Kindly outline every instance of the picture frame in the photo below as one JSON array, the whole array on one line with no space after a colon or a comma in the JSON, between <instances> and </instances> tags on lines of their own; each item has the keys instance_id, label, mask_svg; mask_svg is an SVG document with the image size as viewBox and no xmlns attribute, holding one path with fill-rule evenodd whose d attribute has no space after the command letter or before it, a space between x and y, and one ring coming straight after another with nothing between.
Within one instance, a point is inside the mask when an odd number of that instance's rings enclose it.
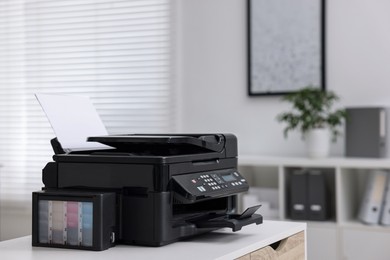
<instances>
[{"instance_id":1,"label":"picture frame","mask_svg":"<svg viewBox=\"0 0 390 260\"><path fill-rule=\"evenodd\" d=\"M294 92L306 87L326 89L325 68L325 0L247 0L248 68L248 96L257 96L282 95Z\"/></svg>"}]
</instances>

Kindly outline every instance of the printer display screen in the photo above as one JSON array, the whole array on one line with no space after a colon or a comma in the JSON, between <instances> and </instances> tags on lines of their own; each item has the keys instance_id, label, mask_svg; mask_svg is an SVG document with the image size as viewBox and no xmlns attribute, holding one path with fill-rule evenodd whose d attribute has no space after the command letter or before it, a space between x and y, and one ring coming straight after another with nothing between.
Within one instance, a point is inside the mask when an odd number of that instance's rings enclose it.
<instances>
[{"instance_id":1,"label":"printer display screen","mask_svg":"<svg viewBox=\"0 0 390 260\"><path fill-rule=\"evenodd\" d=\"M223 180L227 182L233 181L237 180L236 179L233 174L225 174L227 175L223 175L221 176Z\"/></svg>"}]
</instances>

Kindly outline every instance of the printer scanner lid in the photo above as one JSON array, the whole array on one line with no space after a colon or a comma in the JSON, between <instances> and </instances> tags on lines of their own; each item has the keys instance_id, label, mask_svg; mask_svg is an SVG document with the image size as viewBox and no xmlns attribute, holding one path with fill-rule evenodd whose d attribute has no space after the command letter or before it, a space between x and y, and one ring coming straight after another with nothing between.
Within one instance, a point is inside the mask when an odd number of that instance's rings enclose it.
<instances>
[{"instance_id":1,"label":"printer scanner lid","mask_svg":"<svg viewBox=\"0 0 390 260\"><path fill-rule=\"evenodd\" d=\"M112 162L146 162L170 162L189 161L209 159L233 158L237 156L237 138L232 134L222 134L218 133L216 134L134 134L118 135L96 136L86 138L90 142L97 142L109 146L110 149L96 150L73 151L68 153L62 152L56 152L53 158L57 161L89 161Z\"/></svg>"},{"instance_id":2,"label":"printer scanner lid","mask_svg":"<svg viewBox=\"0 0 390 260\"><path fill-rule=\"evenodd\" d=\"M97 142L103 144L123 150L130 150L136 145L159 145L166 146L170 145L177 146L183 145L192 146L205 149L216 152L220 152L224 149L225 145L225 137L221 134L185 134L187 135L179 134L129 134L125 135L112 135L102 136L88 137L86 141Z\"/></svg>"}]
</instances>

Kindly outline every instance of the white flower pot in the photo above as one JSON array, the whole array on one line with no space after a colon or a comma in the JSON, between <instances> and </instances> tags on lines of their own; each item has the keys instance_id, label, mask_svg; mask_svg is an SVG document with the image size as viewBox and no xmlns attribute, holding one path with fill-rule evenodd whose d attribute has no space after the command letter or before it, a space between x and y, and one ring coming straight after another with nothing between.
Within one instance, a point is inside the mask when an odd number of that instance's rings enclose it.
<instances>
[{"instance_id":1,"label":"white flower pot","mask_svg":"<svg viewBox=\"0 0 390 260\"><path fill-rule=\"evenodd\" d=\"M329 129L325 128L317 128L308 131L305 136L306 143L307 149L307 154L309 158L325 158L329 156L330 146L330 133Z\"/></svg>"}]
</instances>

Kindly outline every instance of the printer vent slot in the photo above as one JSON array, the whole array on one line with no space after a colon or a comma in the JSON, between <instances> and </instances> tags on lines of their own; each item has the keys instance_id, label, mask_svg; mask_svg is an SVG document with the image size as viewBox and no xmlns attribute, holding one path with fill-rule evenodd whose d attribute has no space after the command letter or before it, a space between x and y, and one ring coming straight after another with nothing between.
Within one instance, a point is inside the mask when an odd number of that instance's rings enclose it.
<instances>
[{"instance_id":1,"label":"printer vent slot","mask_svg":"<svg viewBox=\"0 0 390 260\"><path fill-rule=\"evenodd\" d=\"M217 164L219 163L219 159L210 159L208 160L194 161L191 163L195 166L199 166L208 165Z\"/></svg>"}]
</instances>

